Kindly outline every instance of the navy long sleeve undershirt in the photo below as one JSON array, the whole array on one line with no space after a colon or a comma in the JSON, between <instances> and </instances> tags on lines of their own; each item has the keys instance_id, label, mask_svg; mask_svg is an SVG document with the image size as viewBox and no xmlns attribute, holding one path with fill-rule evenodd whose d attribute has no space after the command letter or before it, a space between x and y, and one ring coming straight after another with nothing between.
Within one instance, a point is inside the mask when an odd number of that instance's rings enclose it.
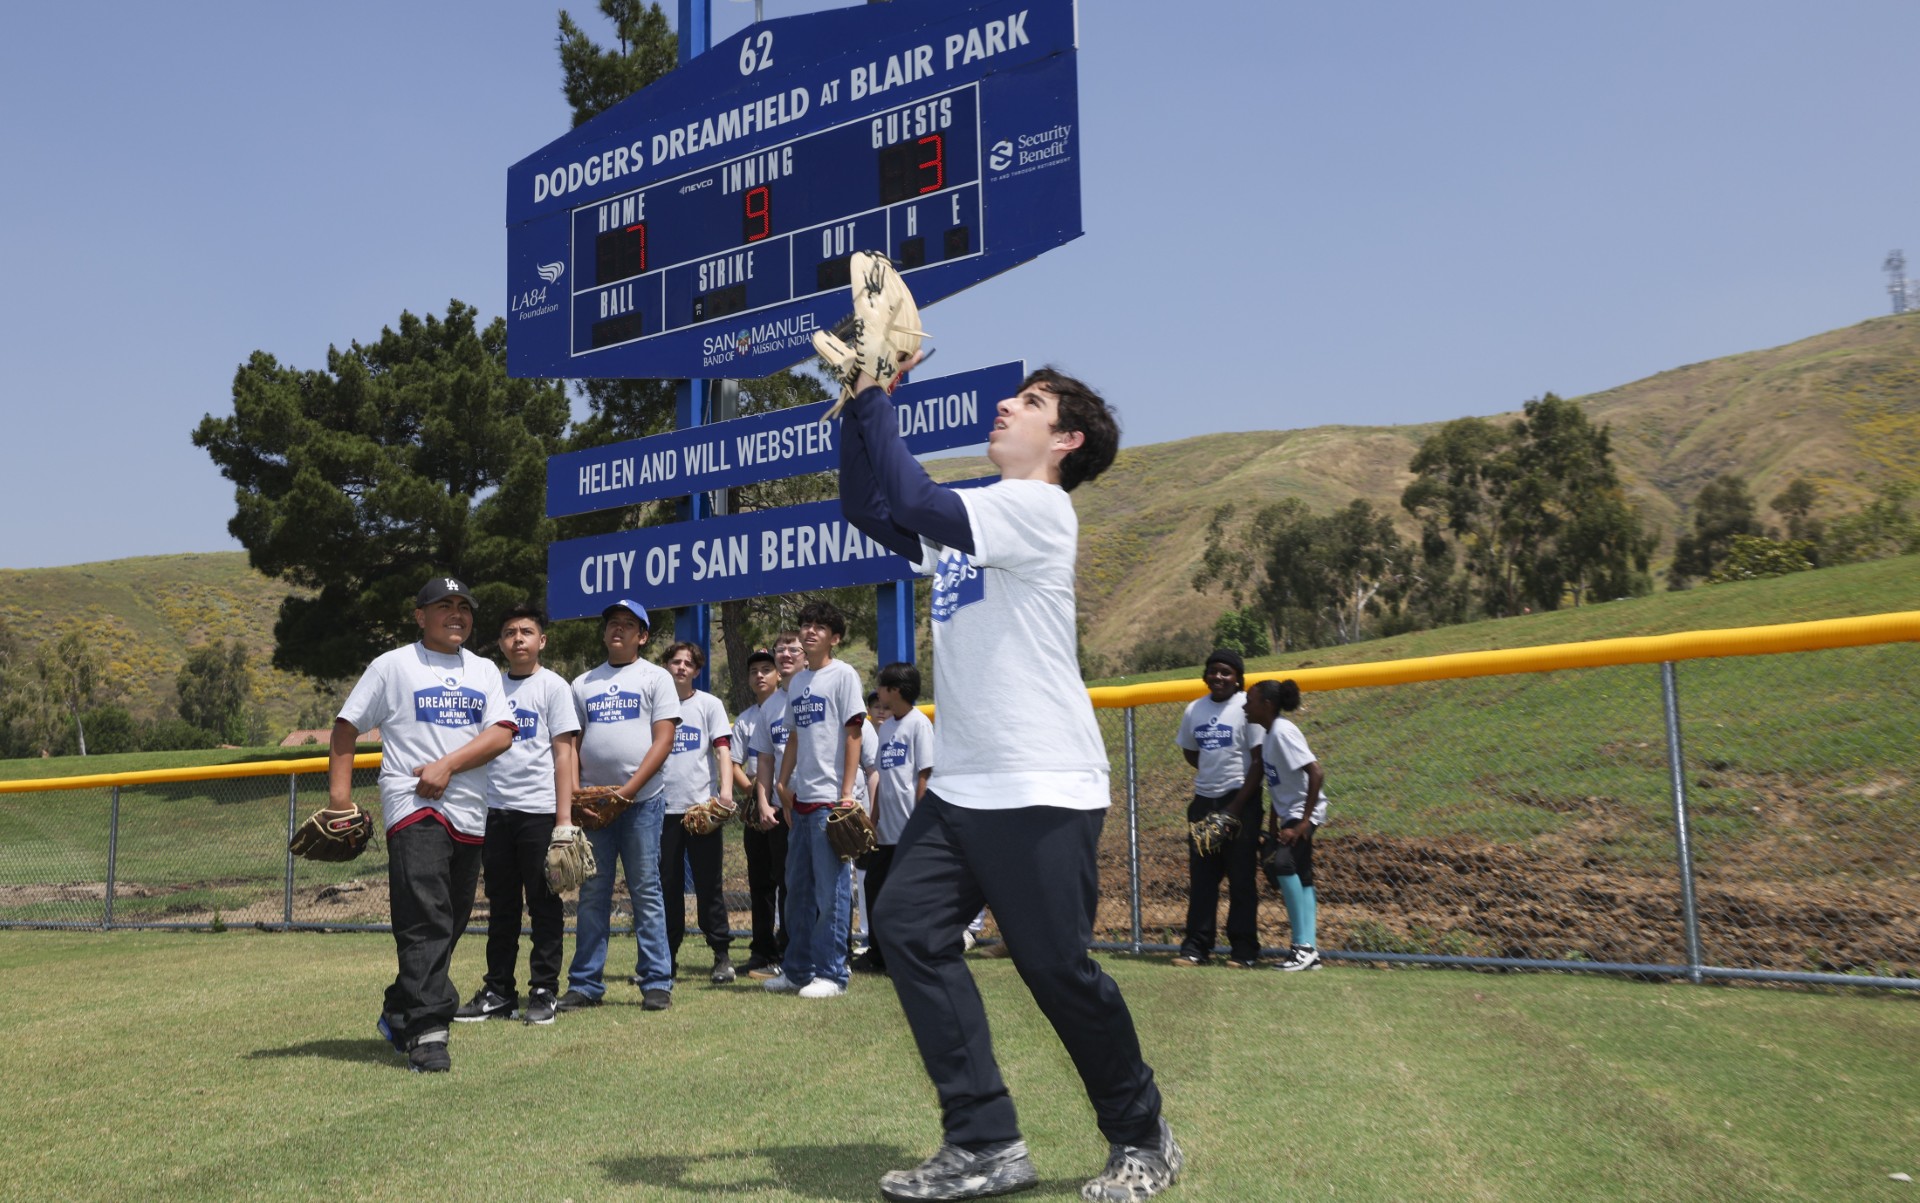
<instances>
[{"instance_id":1,"label":"navy long sleeve undershirt","mask_svg":"<svg viewBox=\"0 0 1920 1203\"><path fill-rule=\"evenodd\" d=\"M844 515L857 529L913 563L922 559L921 537L971 555L975 546L965 505L953 490L936 484L906 449L898 433L893 407L883 389L872 386L848 402L843 412L840 446L840 495Z\"/></svg>"}]
</instances>

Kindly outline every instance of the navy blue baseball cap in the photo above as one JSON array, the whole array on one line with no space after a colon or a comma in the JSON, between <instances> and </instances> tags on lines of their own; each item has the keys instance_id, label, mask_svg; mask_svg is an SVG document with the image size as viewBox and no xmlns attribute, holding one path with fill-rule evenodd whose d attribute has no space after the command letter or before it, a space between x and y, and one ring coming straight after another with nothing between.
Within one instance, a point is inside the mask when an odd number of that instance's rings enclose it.
<instances>
[{"instance_id":1,"label":"navy blue baseball cap","mask_svg":"<svg viewBox=\"0 0 1920 1203\"><path fill-rule=\"evenodd\" d=\"M610 605L603 610L602 617L603 623L610 618L617 610L626 610L637 618L642 627L650 630L650 624L646 609L635 601L628 599L622 599Z\"/></svg>"},{"instance_id":2,"label":"navy blue baseball cap","mask_svg":"<svg viewBox=\"0 0 1920 1203\"><path fill-rule=\"evenodd\" d=\"M422 609L446 597L459 597L467 601L471 607L474 603L474 599L464 584L457 579L449 576L440 576L429 579L416 594L416 607Z\"/></svg>"}]
</instances>

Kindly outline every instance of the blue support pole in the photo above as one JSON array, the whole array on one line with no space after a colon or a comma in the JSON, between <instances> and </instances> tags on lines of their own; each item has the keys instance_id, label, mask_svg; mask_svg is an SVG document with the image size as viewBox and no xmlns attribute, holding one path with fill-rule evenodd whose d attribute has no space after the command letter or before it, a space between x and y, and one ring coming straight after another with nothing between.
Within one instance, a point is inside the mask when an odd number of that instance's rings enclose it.
<instances>
[{"instance_id":1,"label":"blue support pole","mask_svg":"<svg viewBox=\"0 0 1920 1203\"><path fill-rule=\"evenodd\" d=\"M711 0L678 0L678 64L683 66L711 47ZM675 639L697 645L706 661L711 663L711 623L708 607L703 604L679 608L676 614ZM677 388L676 427L683 430L703 424L706 418L707 380L691 379L679 383ZM681 521L698 521L708 516L708 498L704 493L691 495L677 506ZM703 668L695 681L696 688L710 689L709 669Z\"/></svg>"},{"instance_id":2,"label":"blue support pole","mask_svg":"<svg viewBox=\"0 0 1920 1203\"><path fill-rule=\"evenodd\" d=\"M878 622L876 643L879 665L900 662L912 663L915 659L915 605L914 582L909 580L876 586L876 597Z\"/></svg>"}]
</instances>

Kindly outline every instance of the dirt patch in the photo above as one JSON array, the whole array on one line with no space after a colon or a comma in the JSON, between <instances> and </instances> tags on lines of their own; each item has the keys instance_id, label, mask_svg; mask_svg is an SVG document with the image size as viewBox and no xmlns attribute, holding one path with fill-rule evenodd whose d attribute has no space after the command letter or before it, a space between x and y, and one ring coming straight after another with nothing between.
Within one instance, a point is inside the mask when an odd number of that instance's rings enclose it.
<instances>
[{"instance_id":1,"label":"dirt patch","mask_svg":"<svg viewBox=\"0 0 1920 1203\"><path fill-rule=\"evenodd\" d=\"M1571 806L1564 800L1542 800L1542 807L1573 817L1561 830L1520 843L1495 843L1468 837L1406 838L1366 835L1326 839L1315 849L1320 944L1326 948L1642 964L1685 964L1687 952L1675 862L1625 852L1646 835L1645 818L1606 798L1589 798ZM1723 967L1832 972L1920 973L1920 879L1913 873L1911 840L1845 853L1846 872L1810 873L1803 800L1790 791L1776 790L1760 807L1774 812L1761 835L1717 850L1710 862L1697 864L1695 889L1704 964ZM1177 834L1142 842L1142 936L1151 943L1177 943L1185 930L1187 903L1187 856ZM1114 841L1102 850L1103 895L1096 923L1105 939L1129 939L1126 849ZM1267 947L1287 944L1286 918L1277 891L1261 882L1260 939ZM1224 926L1226 902L1223 888L1218 921Z\"/></svg>"}]
</instances>

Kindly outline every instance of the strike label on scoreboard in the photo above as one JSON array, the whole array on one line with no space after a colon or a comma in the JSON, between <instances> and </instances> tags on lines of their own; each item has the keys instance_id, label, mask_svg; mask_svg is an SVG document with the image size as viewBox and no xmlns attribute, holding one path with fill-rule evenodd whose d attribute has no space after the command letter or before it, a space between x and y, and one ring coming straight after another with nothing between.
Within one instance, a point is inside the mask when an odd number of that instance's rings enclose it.
<instances>
[{"instance_id":1,"label":"strike label on scoreboard","mask_svg":"<svg viewBox=\"0 0 1920 1203\"><path fill-rule=\"evenodd\" d=\"M1023 6L965 0L928 0L910 5L867 6L758 23L518 164L509 171L509 365L515 376L652 377L765 375L811 356L811 334L847 314L850 254L879 249L895 260L924 306L1080 235L1073 0L1043 0Z\"/></svg>"}]
</instances>

